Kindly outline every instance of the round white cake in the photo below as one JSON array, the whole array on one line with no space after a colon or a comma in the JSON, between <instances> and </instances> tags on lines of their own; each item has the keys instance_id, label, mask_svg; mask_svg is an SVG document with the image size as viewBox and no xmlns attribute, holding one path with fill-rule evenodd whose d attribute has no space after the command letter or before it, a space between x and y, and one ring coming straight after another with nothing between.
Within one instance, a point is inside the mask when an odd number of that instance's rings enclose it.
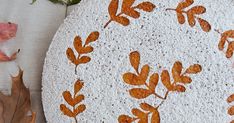
<instances>
[{"instance_id":1,"label":"round white cake","mask_svg":"<svg viewBox=\"0 0 234 123\"><path fill-rule=\"evenodd\" d=\"M150 0L82 0L81 2L65 20L54 37L45 60L42 83L42 97L45 116L48 123L67 123L71 122L88 123L138 123L208 123L228 123L234 120L234 109L231 108L233 99L231 97L227 103L227 98L234 93L234 72L233 63L234 59L232 55L234 48L233 38L234 34L232 30L234 26L234 0L228 0Z\"/></svg>"}]
</instances>

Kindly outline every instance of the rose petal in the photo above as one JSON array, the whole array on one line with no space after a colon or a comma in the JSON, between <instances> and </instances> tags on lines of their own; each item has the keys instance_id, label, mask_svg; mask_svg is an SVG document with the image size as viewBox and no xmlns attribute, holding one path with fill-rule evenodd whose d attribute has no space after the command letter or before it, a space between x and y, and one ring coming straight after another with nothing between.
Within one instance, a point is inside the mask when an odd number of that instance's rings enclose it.
<instances>
[{"instance_id":1,"label":"rose petal","mask_svg":"<svg viewBox=\"0 0 234 123\"><path fill-rule=\"evenodd\" d=\"M12 61L16 59L17 55L20 51L19 49L18 51L14 53L9 57L3 52L0 50L0 62L3 62Z\"/></svg>"},{"instance_id":2,"label":"rose petal","mask_svg":"<svg viewBox=\"0 0 234 123\"><path fill-rule=\"evenodd\" d=\"M16 36L17 28L17 24L12 23L8 22L10 23L0 23L0 42L4 42Z\"/></svg>"}]
</instances>

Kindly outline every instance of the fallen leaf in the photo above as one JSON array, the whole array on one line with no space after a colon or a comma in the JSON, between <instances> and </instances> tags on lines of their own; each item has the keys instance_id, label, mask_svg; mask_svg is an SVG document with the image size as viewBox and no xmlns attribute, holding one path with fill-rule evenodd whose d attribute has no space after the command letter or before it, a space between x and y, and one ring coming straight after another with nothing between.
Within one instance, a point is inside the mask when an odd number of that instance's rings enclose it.
<instances>
[{"instance_id":1,"label":"fallen leaf","mask_svg":"<svg viewBox=\"0 0 234 123\"><path fill-rule=\"evenodd\" d=\"M5 54L5 53L0 50L0 62L5 62L12 61L16 59L17 55L17 54L21 51L19 50L11 55L10 57Z\"/></svg>"},{"instance_id":2,"label":"fallen leaf","mask_svg":"<svg viewBox=\"0 0 234 123\"><path fill-rule=\"evenodd\" d=\"M129 56L131 65L132 65L134 69L138 72L138 70L140 62L140 56L139 52L135 51L133 52L131 52Z\"/></svg>"},{"instance_id":3,"label":"fallen leaf","mask_svg":"<svg viewBox=\"0 0 234 123\"><path fill-rule=\"evenodd\" d=\"M136 6L136 8L141 9L144 11L148 12L152 12L156 6L152 3L150 2L144 2L140 3L140 4Z\"/></svg>"},{"instance_id":4,"label":"fallen leaf","mask_svg":"<svg viewBox=\"0 0 234 123\"><path fill-rule=\"evenodd\" d=\"M33 119L32 116L28 116L28 112L31 112L31 108L30 93L28 88L26 88L23 82L23 72L19 67L19 73L16 77L12 77L12 84L11 95L7 96L3 94L0 91L0 100L1 104L3 107L3 118L5 122L6 123L31 123Z\"/></svg>"},{"instance_id":5,"label":"fallen leaf","mask_svg":"<svg viewBox=\"0 0 234 123\"><path fill-rule=\"evenodd\" d=\"M0 42L3 42L8 40L16 36L17 28L17 24L12 23L8 22L10 23L0 23Z\"/></svg>"},{"instance_id":6,"label":"fallen leaf","mask_svg":"<svg viewBox=\"0 0 234 123\"><path fill-rule=\"evenodd\" d=\"M137 99L142 99L147 97L153 93L149 90L141 88L132 88L134 89L130 89L129 92L131 96Z\"/></svg>"}]
</instances>

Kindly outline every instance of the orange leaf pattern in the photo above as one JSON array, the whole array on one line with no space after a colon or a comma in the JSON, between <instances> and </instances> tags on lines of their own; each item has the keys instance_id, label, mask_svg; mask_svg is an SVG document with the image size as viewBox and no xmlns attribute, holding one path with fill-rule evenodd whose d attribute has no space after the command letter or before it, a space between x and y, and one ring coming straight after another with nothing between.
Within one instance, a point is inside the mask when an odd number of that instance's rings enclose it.
<instances>
[{"instance_id":1,"label":"orange leaf pattern","mask_svg":"<svg viewBox=\"0 0 234 123\"><path fill-rule=\"evenodd\" d=\"M67 58L74 64L75 64L76 67L75 68L75 73L77 73L77 72L76 68L77 69L78 65L83 64L85 64L91 61L91 58L88 56L82 56L83 54L87 54L92 52L93 51L93 47L88 45L91 44L89 43L96 41L99 37L99 32L95 31L90 34L86 40L85 44L82 47L82 41L80 37L78 36L75 37L74 40L73 44L75 49L78 54L78 56L75 56L75 54L72 48L68 48L66 52Z\"/></svg>"},{"instance_id":2,"label":"orange leaf pattern","mask_svg":"<svg viewBox=\"0 0 234 123\"><path fill-rule=\"evenodd\" d=\"M218 45L219 50L224 50L225 46L226 43L227 45L226 56L227 58L231 58L233 56L234 48L234 41L230 41L227 39L231 38L234 39L234 30L229 30L227 31L223 32L225 33L221 33L221 38Z\"/></svg>"},{"instance_id":3,"label":"orange leaf pattern","mask_svg":"<svg viewBox=\"0 0 234 123\"><path fill-rule=\"evenodd\" d=\"M164 85L167 90L167 91L164 97L163 97L158 94L157 94L155 90L158 84L159 78L159 74L157 73L153 73L149 78L149 85L146 80L148 79L150 68L147 64L143 66L141 72L138 72L138 68L140 64L140 53L137 51L133 51L135 52L130 53L129 57L131 65L135 69L135 73L132 73L128 72L124 74L123 75L123 81L127 84L134 86L145 86L145 88L133 88L129 90L129 92L130 96L136 99L143 99L153 95L157 98L161 99L162 100L160 104L156 107L151 106L147 103L141 103L140 106L141 109L134 108L132 111L133 117L126 115L120 115L118 119L119 123L131 123L137 120L140 120L137 122L142 123L148 123L148 118L151 113L151 123L160 123L160 113L158 112L158 108L162 105L167 98L169 92L185 92L186 90L185 84L188 84L192 82L192 79L187 75L192 74L196 74L202 71L202 67L200 65L196 64L190 66L185 70L183 70L183 68L182 63L178 61L174 63L172 70L172 77L174 81L172 83L172 80L168 71L169 70L163 70L160 77L161 77L162 84Z\"/></svg>"},{"instance_id":4,"label":"orange leaf pattern","mask_svg":"<svg viewBox=\"0 0 234 123\"><path fill-rule=\"evenodd\" d=\"M232 116L234 115L234 106L232 106L228 108L228 112L227 113ZM227 99L227 102L230 103L234 102L234 94L230 95ZM230 123L233 123L234 121L233 119Z\"/></svg>"},{"instance_id":5,"label":"orange leaf pattern","mask_svg":"<svg viewBox=\"0 0 234 123\"><path fill-rule=\"evenodd\" d=\"M195 2L192 0L186 0L184 1L179 3L176 9L169 8L165 10L171 10L176 11L178 21L180 24L184 24L185 22L185 18L184 14L187 15L188 22L191 27L194 27L196 23L196 19L197 20L201 27L203 31L208 32L211 30L211 25L205 20L195 15L205 14L204 13L206 12L206 8L202 6L195 6L190 9L186 11L184 9L192 5Z\"/></svg>"},{"instance_id":6,"label":"orange leaf pattern","mask_svg":"<svg viewBox=\"0 0 234 123\"><path fill-rule=\"evenodd\" d=\"M76 123L78 122L76 116L85 111L86 107L84 104L81 104L79 105L78 104L85 98L83 94L79 95L78 93L82 88L84 83L80 80L77 80L74 85L74 92L73 97L69 91L64 91L63 93L63 97L66 102L71 106L73 107L73 110L71 110L64 104L62 104L60 105L60 109L63 113L65 115L69 117L70 117L74 118ZM78 106L75 106L77 105L78 105Z\"/></svg>"},{"instance_id":7,"label":"orange leaf pattern","mask_svg":"<svg viewBox=\"0 0 234 123\"><path fill-rule=\"evenodd\" d=\"M117 12L117 11L119 7L119 0L111 0L111 1L108 8L109 13L110 17L110 20L105 24L104 28L105 28L113 21L114 21L124 26L128 26L130 24L130 20L126 17L122 16L124 13L127 16L129 16L136 19L140 17L140 13L135 9L139 9L148 12L152 12L156 6L153 3L149 2L143 2L139 4L136 6L131 6L134 4L135 0L123 0L121 11L118 15Z\"/></svg>"}]
</instances>

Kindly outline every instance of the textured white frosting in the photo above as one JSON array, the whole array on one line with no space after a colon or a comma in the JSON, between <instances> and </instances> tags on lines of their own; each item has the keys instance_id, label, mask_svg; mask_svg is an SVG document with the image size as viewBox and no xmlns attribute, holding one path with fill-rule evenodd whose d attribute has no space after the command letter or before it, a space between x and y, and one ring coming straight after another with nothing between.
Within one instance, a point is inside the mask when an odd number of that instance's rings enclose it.
<instances>
[{"instance_id":1,"label":"textured white frosting","mask_svg":"<svg viewBox=\"0 0 234 123\"><path fill-rule=\"evenodd\" d=\"M162 123L229 123L234 117L228 116L227 111L229 105L226 101L227 97L234 92L234 70L230 61L226 58L224 53L218 50L218 43L221 35L214 31L214 29L219 29L223 31L233 29L234 25L234 4L233 0L196 0L192 6L199 5L203 5L207 10L205 14L199 16L208 21L212 26L211 32L207 33L203 32L198 24L192 29L187 22L181 26L178 22L175 11L165 11L166 8L175 8L181 0L149 0L156 5L156 9L151 13L140 11L141 15L139 19L130 19L130 25L125 27L115 22L111 22L106 29L103 28L104 24L109 20L108 7L110 0L83 0L65 20L54 37L46 57L44 67L42 83L42 97L45 115L48 123L61 123L74 122L74 119L68 117L62 114L59 107L62 103L66 103L62 96L62 92L66 90L73 92L73 86L75 81L79 78L83 80L86 86L80 92L85 95L85 99L82 103L86 105L87 109L77 117L79 123L116 123L119 115L124 114L131 115L131 109L138 107L141 102L146 102L155 106L159 104L161 100L151 96L142 100L138 100L130 97L128 90L133 87L123 83L122 75L126 72L133 71L129 61L129 53L136 50L140 52L141 56L141 67L145 64L149 64L151 68L150 73L157 72L161 73L162 69L167 69L170 71L174 62L178 60L182 62L185 68L196 63L201 64L203 68L202 72L192 76L193 82L185 86L187 89L185 93L170 93L167 100L159 109ZM92 31L100 31L100 36L98 41L91 44L95 49L89 56L93 59L87 64L78 66L78 75L74 73L74 65L69 62L66 56L66 49L73 46L73 38L77 35L81 36L83 42ZM157 92L162 95L164 95L165 90L160 82ZM136 0L135 4L139 4L145 0Z\"/></svg>"}]
</instances>

